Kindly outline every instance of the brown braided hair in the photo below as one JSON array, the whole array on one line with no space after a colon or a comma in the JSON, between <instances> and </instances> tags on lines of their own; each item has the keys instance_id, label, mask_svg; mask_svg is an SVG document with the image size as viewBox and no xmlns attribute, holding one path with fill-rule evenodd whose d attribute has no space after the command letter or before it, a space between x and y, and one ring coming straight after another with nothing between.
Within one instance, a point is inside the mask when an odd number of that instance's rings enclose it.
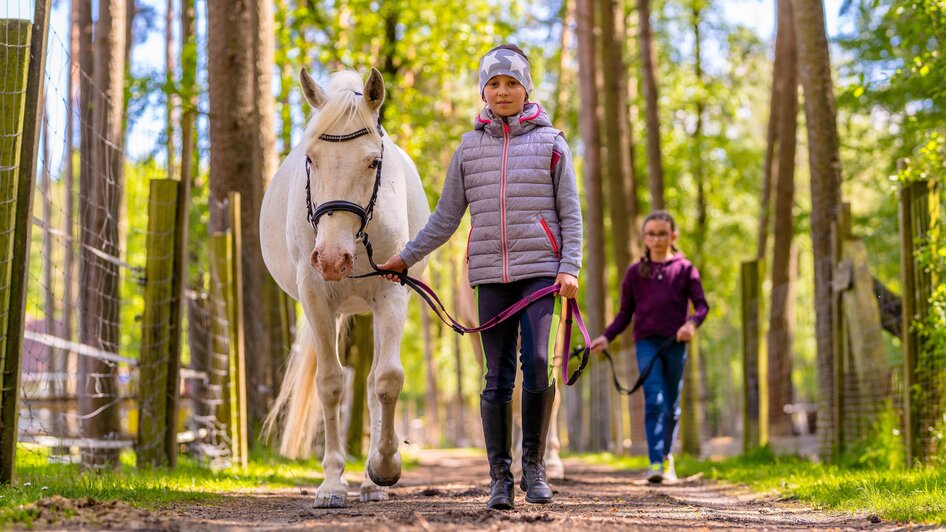
<instances>
[{"instance_id":1,"label":"brown braided hair","mask_svg":"<svg viewBox=\"0 0 946 532\"><path fill-rule=\"evenodd\" d=\"M656 210L647 215L642 225L642 231L651 220L664 221L669 223L672 232L676 232L676 226L675 221L671 214L665 210ZM650 255L650 250L645 244L644 249L644 255L641 260L641 265L639 269L640 275L645 278L650 277L652 273L652 261ZM679 251L671 242L671 251L675 253Z\"/></svg>"}]
</instances>

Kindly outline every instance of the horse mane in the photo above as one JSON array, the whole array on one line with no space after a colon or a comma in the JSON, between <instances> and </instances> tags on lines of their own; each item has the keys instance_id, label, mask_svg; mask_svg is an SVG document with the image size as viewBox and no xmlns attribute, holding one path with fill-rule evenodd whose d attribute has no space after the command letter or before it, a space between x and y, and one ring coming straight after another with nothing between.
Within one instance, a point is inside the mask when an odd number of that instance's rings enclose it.
<instances>
[{"instance_id":1,"label":"horse mane","mask_svg":"<svg viewBox=\"0 0 946 532\"><path fill-rule=\"evenodd\" d=\"M326 133L337 134L346 134L363 127L368 129L370 133L377 135L375 127L377 119L368 108L361 93L364 89L364 83L360 75L353 71L338 71L331 76L326 90L327 100L320 110L316 111L310 119L305 129L305 138L312 139ZM340 127L352 123L351 130L338 131Z\"/></svg>"}]
</instances>

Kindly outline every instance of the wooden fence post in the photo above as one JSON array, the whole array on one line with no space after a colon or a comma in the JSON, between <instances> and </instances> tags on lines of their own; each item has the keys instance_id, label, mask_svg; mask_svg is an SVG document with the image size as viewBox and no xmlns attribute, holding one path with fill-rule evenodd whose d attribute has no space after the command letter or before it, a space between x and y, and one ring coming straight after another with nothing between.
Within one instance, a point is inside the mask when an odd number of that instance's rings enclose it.
<instances>
[{"instance_id":1,"label":"wooden fence post","mask_svg":"<svg viewBox=\"0 0 946 532\"><path fill-rule=\"evenodd\" d=\"M920 338L912 326L915 321L922 321L929 312L929 300L933 287L933 279L930 271L919 267L914 256L918 240L925 238L931 228L931 203L938 200L928 181L901 183L899 199L899 214L901 249L901 275L903 287L903 353L904 357L903 390L903 426L905 438L907 465L912 466L926 459L930 450L922 425L929 397L920 398L913 394L918 384L917 368L922 357L926 356ZM907 160L901 159L898 163L898 168L902 173L907 167ZM936 394L936 390L927 390L928 393Z\"/></svg>"},{"instance_id":2,"label":"wooden fence post","mask_svg":"<svg viewBox=\"0 0 946 532\"><path fill-rule=\"evenodd\" d=\"M10 332L8 328L10 314L16 309L10 303L10 290L13 285L11 263L14 233L16 226L17 187L19 175L22 136L31 26L29 20L0 20L0 59L1 75L4 89L0 93L0 176L0 258L0 302L0 369L4 368L7 352L6 345ZM0 396L1 402L6 396Z\"/></svg>"},{"instance_id":3,"label":"wooden fence post","mask_svg":"<svg viewBox=\"0 0 946 532\"><path fill-rule=\"evenodd\" d=\"M171 359L171 331L180 326L171 322L175 260L176 213L180 189L180 181L168 179L152 179L150 185L147 243L146 277L139 372L139 413L137 455L139 468L171 465L169 451L166 445L168 432L173 432L176 440L176 423L172 422L176 410L169 400L168 390L172 382L176 384L179 378Z\"/></svg>"},{"instance_id":4,"label":"wooden fence post","mask_svg":"<svg viewBox=\"0 0 946 532\"><path fill-rule=\"evenodd\" d=\"M165 445L169 468L175 468L177 464L177 433L178 423L181 355L183 336L183 310L185 303L185 288L187 284L188 236L191 180L189 172L182 172L182 180L177 181L179 189L175 212L174 257L174 264L171 280L171 292L169 346L169 374L175 377L167 382L167 394L168 400L167 423L170 428L166 433Z\"/></svg>"},{"instance_id":5,"label":"wooden fence post","mask_svg":"<svg viewBox=\"0 0 946 532\"><path fill-rule=\"evenodd\" d=\"M17 180L16 221L11 255L9 305L0 298L0 313L7 313L7 323L5 328L0 328L0 336L6 337L3 348L2 371L0 378L0 455L0 484L12 483L15 478L15 456L18 426L20 363L23 341L29 260L32 229L32 208L35 183L36 147L39 141L40 123L42 116L41 104L45 90L45 71L47 40L51 0L34 0L33 29L29 33L29 66L26 73L25 103L23 108L22 131L19 160L19 176ZM0 280L5 280L6 274L0 276Z\"/></svg>"},{"instance_id":6,"label":"wooden fence post","mask_svg":"<svg viewBox=\"0 0 946 532\"><path fill-rule=\"evenodd\" d=\"M245 353L243 294L242 265L241 206L240 192L232 191L229 194L229 215L232 243L232 252L230 266L231 292L229 296L231 304L230 319L230 346L231 360L230 364L231 376L230 382L231 404L231 425L235 431L233 439L234 448L239 450L238 459L242 468L246 468L248 464L248 450Z\"/></svg>"},{"instance_id":7,"label":"wooden fence post","mask_svg":"<svg viewBox=\"0 0 946 532\"><path fill-rule=\"evenodd\" d=\"M836 284L832 289L832 321L833 325L832 338L834 395L830 399L833 412L834 425L831 437L831 456L834 461L839 461L844 450L844 410L845 354L847 350L847 333L842 306L842 291ZM850 203L842 203L837 218L831 225L831 266L833 279L837 277L837 269L843 257L843 244L845 237L851 233L851 208Z\"/></svg>"},{"instance_id":8,"label":"wooden fence post","mask_svg":"<svg viewBox=\"0 0 946 532\"><path fill-rule=\"evenodd\" d=\"M214 417L226 427L228 434L232 434L230 417L229 368L229 305L228 300L230 291L229 265L231 261L230 236L229 232L216 232L211 237L210 260L211 266L210 297L211 327L211 351L209 363L209 385L207 389L211 395L208 399L214 406Z\"/></svg>"},{"instance_id":9,"label":"wooden fence post","mask_svg":"<svg viewBox=\"0 0 946 532\"><path fill-rule=\"evenodd\" d=\"M743 370L743 394L744 398L743 413L744 427L743 450L746 452L766 444L768 440L767 400L767 359L761 355L761 265L758 260L742 261L741 272Z\"/></svg>"}]
</instances>

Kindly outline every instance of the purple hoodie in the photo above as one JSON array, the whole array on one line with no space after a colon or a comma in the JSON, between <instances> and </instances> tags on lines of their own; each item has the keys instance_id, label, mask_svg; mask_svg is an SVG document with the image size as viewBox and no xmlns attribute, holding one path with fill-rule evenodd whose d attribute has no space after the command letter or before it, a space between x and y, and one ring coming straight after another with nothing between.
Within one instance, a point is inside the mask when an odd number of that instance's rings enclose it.
<instances>
[{"instance_id":1,"label":"purple hoodie","mask_svg":"<svg viewBox=\"0 0 946 532\"><path fill-rule=\"evenodd\" d=\"M645 278L640 274L641 262L634 263L626 270L621 291L621 309L603 334L611 341L625 329L636 314L634 322L634 341L649 337L672 337L687 320L693 321L697 327L706 319L709 308L705 298L698 271L682 254L676 253L664 263L651 262L651 276ZM694 306L694 313L687 317L689 302Z\"/></svg>"}]
</instances>

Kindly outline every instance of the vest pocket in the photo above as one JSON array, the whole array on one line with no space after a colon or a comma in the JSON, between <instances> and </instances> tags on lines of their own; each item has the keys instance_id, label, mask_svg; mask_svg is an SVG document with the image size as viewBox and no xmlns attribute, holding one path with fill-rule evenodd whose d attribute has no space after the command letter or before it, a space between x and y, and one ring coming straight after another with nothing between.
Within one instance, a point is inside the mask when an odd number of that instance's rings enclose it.
<instances>
[{"instance_id":1,"label":"vest pocket","mask_svg":"<svg viewBox=\"0 0 946 532\"><path fill-rule=\"evenodd\" d=\"M552 250L556 257L560 257L560 252L555 238L544 217L540 217L540 223L550 242Z\"/></svg>"}]
</instances>

